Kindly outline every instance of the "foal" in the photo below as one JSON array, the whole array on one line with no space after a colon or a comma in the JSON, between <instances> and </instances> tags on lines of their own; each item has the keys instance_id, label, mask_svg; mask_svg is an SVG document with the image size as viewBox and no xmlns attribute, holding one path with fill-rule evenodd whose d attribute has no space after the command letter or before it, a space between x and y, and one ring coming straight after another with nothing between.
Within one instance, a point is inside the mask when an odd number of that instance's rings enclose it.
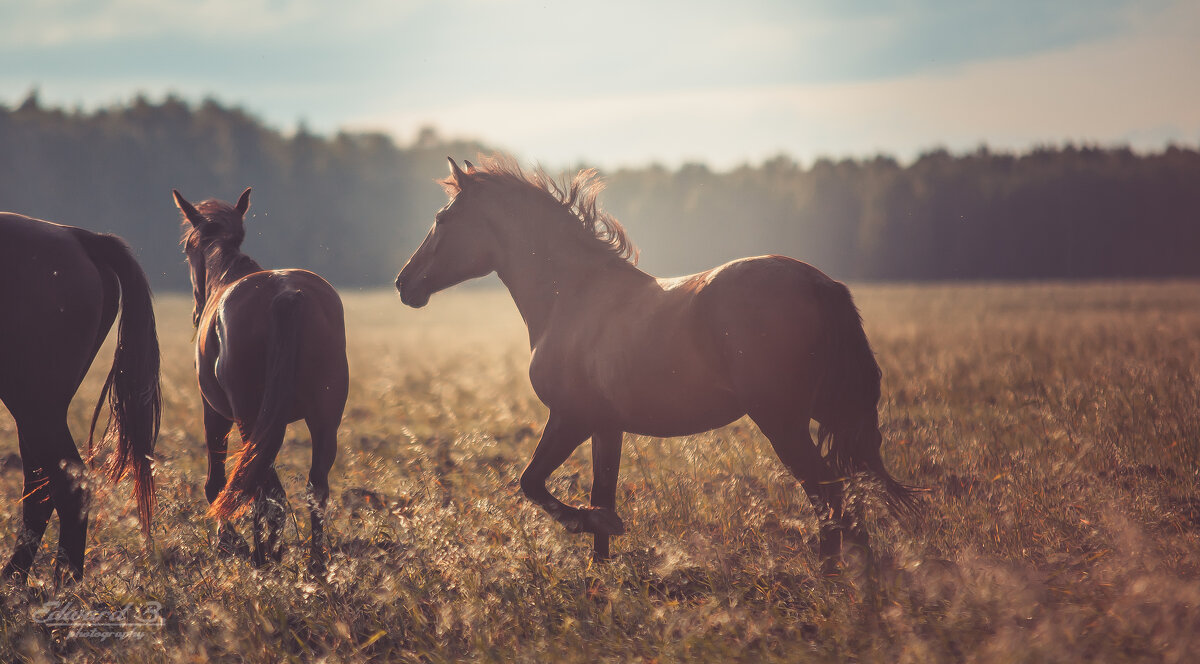
<instances>
[{"instance_id":1,"label":"foal","mask_svg":"<svg viewBox=\"0 0 1200 664\"><path fill-rule=\"evenodd\" d=\"M433 227L396 279L402 302L421 308L435 291L495 271L508 289L528 328L532 356L529 373L533 388L550 410L547 426L521 479L522 491L571 531L594 533L594 557L607 558L610 538L625 531L614 509L623 433L665 437L689 435L720 427L749 414L770 441L777 455L802 485L821 519L820 554L827 563L840 557L844 534L869 552L866 535L843 507L844 478L862 470L880 479L894 508L903 509L912 504L913 491L890 477L881 458L877 410L881 375L848 289L810 265L782 256L749 257L685 278L657 279L637 269L629 258L635 253L619 222L597 209L594 172L581 172L565 191L543 173L526 174L509 158L491 158L464 171L450 159L450 177L442 182L452 200L436 214ZM590 436L594 472L590 506L567 506L546 489L545 480ZM824 456L809 435L810 418L818 421Z\"/></svg>"},{"instance_id":2,"label":"foal","mask_svg":"<svg viewBox=\"0 0 1200 664\"><path fill-rule=\"evenodd\" d=\"M245 546L227 521L253 502L254 564L281 560L285 493L273 465L289 423L304 418L312 440L312 461L308 484L312 534L309 569L318 574L324 571L323 527L329 490L328 476L336 455L336 439L349 387L342 302L332 286L316 274L301 269L265 270L239 249L245 235L243 223L251 192L247 187L234 206L212 199L194 206L173 190L174 201L184 216L183 246L190 268L194 297L193 322L197 329L196 364L202 399L209 468L205 491L211 505L209 513L217 518L219 542L224 551ZM245 445L228 479L225 475L226 436L236 422ZM264 521L267 529L266 542L261 539Z\"/></svg>"}]
</instances>

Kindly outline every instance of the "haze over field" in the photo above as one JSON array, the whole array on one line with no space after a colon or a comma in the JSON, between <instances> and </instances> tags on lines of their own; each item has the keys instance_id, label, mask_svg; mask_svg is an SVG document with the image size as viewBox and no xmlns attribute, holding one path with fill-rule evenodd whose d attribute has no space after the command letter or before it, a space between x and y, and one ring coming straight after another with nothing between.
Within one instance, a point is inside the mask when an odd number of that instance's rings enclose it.
<instances>
[{"instance_id":1,"label":"haze over field","mask_svg":"<svg viewBox=\"0 0 1200 664\"><path fill-rule=\"evenodd\" d=\"M1188 72L1200 58L1200 5L1186 0L1107 0L1085 3L881 2L632 2L586 3L480 0L450 2L355 0L334 5L316 0L212 0L188 2L66 0L52 3L5 3L0 10L0 99L14 104L36 85L44 103L91 108L125 101L138 91L157 99L174 92L194 101L209 95L249 109L289 132L301 121L320 134L343 128L387 131L405 143L427 124L447 135L474 138L557 168L582 160L610 168L658 161L672 167L690 159L720 169L785 153L806 163L816 157L889 153L905 161L936 145L962 151L983 143L1002 150L1073 141L1159 149L1170 141L1192 145L1200 141L1200 77Z\"/></svg>"}]
</instances>

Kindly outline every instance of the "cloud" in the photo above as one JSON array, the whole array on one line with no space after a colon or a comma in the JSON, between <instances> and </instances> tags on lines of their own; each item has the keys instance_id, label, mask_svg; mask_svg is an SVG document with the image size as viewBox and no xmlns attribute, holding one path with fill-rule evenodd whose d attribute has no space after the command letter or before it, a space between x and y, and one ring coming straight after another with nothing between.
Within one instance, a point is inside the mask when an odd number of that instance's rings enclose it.
<instances>
[{"instance_id":1,"label":"cloud","mask_svg":"<svg viewBox=\"0 0 1200 664\"><path fill-rule=\"evenodd\" d=\"M50 48L68 45L104 44L167 35L186 35L212 43L257 37L280 37L302 28L305 34L316 35L332 30L351 32L402 19L426 3L414 1L394 2L387 0L344 0L336 5L318 0L63 0L40 0L36 2L17 2L6 8L6 20L0 24L0 36L5 48Z\"/></svg>"},{"instance_id":2,"label":"cloud","mask_svg":"<svg viewBox=\"0 0 1200 664\"><path fill-rule=\"evenodd\" d=\"M0 98L13 103L32 85L40 85L44 102L89 105L124 100L139 90L154 96L173 91L194 99L210 94L243 105L280 127L305 117L313 129L381 128L409 138L421 125L433 124L448 134L473 136L554 164L584 158L607 165L700 158L724 166L786 152L801 158L886 151L906 158L929 146L970 147L981 141L1015 147L1064 139L1143 142L1197 138L1197 85L1183 68L1199 60L1194 34L1200 27L1200 4L1098 0L1086 6L1023 0L1004 3L912 1L862 3L777 1L648 3L623 0L590 4L536 0L459 0L454 2L350 0L335 5L319 0L198 0L186 3L151 0L60 0L6 5L0 29Z\"/></svg>"},{"instance_id":3,"label":"cloud","mask_svg":"<svg viewBox=\"0 0 1200 664\"><path fill-rule=\"evenodd\" d=\"M983 142L1010 149L1066 140L1131 143L1138 147L1158 147L1170 135L1189 142L1200 139L1200 81L1189 68L1200 59L1200 40L1194 39L1194 27L1200 24L1200 7L1182 4L1165 13L1133 18L1129 34L1032 55L970 63L931 72L874 81L713 88L625 94L535 97L486 95L460 102L355 117L351 126L383 128L406 137L422 124L434 123L448 133L480 137L549 163L564 164L584 158L607 165L702 158L725 167L783 152L807 159L820 154L867 154L883 150L907 158L937 144L963 150Z\"/></svg>"}]
</instances>

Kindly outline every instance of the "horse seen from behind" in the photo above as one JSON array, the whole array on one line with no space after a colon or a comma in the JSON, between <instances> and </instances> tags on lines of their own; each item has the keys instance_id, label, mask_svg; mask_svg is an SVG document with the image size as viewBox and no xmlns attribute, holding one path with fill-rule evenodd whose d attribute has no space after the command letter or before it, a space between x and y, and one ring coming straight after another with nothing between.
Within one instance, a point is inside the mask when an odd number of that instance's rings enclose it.
<instances>
[{"instance_id":1,"label":"horse seen from behind","mask_svg":"<svg viewBox=\"0 0 1200 664\"><path fill-rule=\"evenodd\" d=\"M312 459L308 482L311 534L309 569L315 574L324 573L326 558L323 540L326 505L329 493L328 476L335 459L338 433L348 391L348 372L343 307L336 290L320 276L303 269L266 270L241 251L250 192L248 187L234 205L211 199L194 206L173 190L174 202L183 214L183 247L189 265L194 298L193 323L196 327L196 362L209 464L205 489L210 515L218 519L218 546L224 554L248 548L228 521L253 505L253 562L258 565L281 561L286 495L274 466L288 424L303 418L311 435ZM242 450L226 482L227 435L236 423L243 441Z\"/></svg>"},{"instance_id":2,"label":"horse seen from behind","mask_svg":"<svg viewBox=\"0 0 1200 664\"><path fill-rule=\"evenodd\" d=\"M105 465L105 474L114 481L129 473L143 531L149 534L155 499L151 462L160 423L159 350L150 290L145 276L126 243L118 237L8 213L0 213L0 359L0 398L15 419L24 477L20 521L14 553L1 574L6 578L25 580L53 512L58 511L60 529L54 576L56 585L82 579L88 519L85 468L67 424L68 407L120 311L114 358L92 416L88 442L90 461L96 425L106 398L112 412L103 438L115 446Z\"/></svg>"}]
</instances>

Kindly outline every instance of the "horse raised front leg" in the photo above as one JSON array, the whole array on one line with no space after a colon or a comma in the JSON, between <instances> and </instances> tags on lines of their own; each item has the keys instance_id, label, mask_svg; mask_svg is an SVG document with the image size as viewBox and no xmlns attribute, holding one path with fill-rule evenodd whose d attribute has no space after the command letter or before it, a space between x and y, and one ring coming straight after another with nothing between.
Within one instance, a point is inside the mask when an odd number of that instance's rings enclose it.
<instances>
[{"instance_id":1,"label":"horse raised front leg","mask_svg":"<svg viewBox=\"0 0 1200 664\"><path fill-rule=\"evenodd\" d=\"M623 524L610 507L571 507L560 501L547 490L545 483L549 475L564 463L571 453L588 438L591 432L587 428L565 418L558 417L552 412L531 460L522 474L520 484L524 494L544 509L572 533L589 532L599 535L618 535L624 532Z\"/></svg>"}]
</instances>

